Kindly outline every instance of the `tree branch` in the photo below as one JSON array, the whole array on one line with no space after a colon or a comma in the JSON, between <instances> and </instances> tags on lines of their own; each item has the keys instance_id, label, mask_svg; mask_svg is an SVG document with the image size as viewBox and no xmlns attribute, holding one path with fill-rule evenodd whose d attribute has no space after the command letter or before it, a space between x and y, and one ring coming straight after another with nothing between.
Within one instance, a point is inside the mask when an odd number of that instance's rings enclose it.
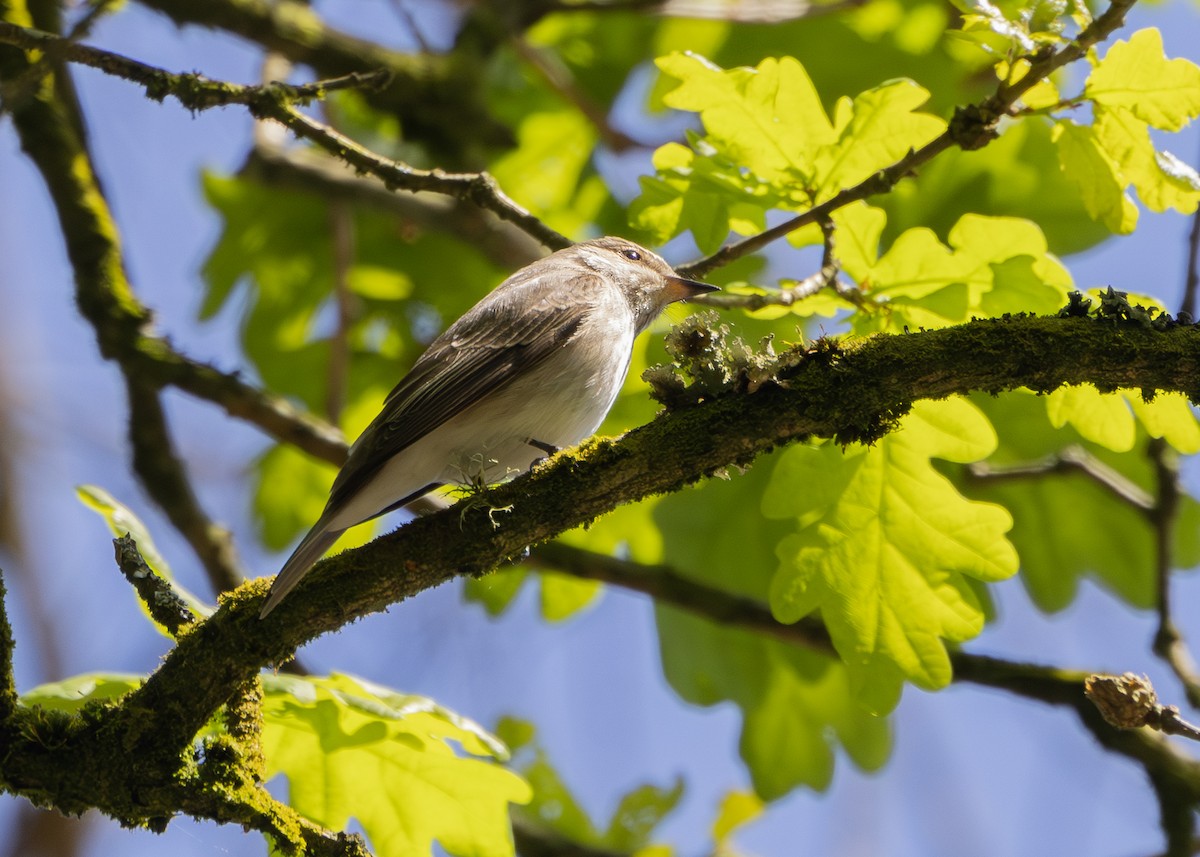
<instances>
[{"instance_id":1,"label":"tree branch","mask_svg":"<svg viewBox=\"0 0 1200 857\"><path fill-rule=\"evenodd\" d=\"M1070 43L1056 51L1048 50L1028 58L1031 64L1027 74L1015 83L1001 82L994 94L978 104L958 109L945 132L927 144L854 186L842 190L829 199L792 218L762 232L721 248L712 255L678 267L680 274L687 277L700 277L743 256L756 251L806 225L819 222L850 203L890 191L897 183L946 150L956 146L965 150L982 148L998 136L997 127L1001 119L1008 115L1021 96L1039 82L1064 66L1085 57L1089 49L1103 40L1124 23L1125 15L1137 0L1113 0L1109 7Z\"/></svg>"},{"instance_id":2,"label":"tree branch","mask_svg":"<svg viewBox=\"0 0 1200 857\"><path fill-rule=\"evenodd\" d=\"M1153 651L1171 668L1183 687L1189 703L1195 708L1200 708L1200 672L1183 635L1173 620L1171 592L1171 574L1180 499L1183 491L1180 481L1178 457L1162 439L1152 438L1148 450L1154 469L1157 487L1155 503L1150 515L1155 535L1155 552L1154 559L1157 600L1156 609L1158 624L1153 642Z\"/></svg>"},{"instance_id":3,"label":"tree branch","mask_svg":"<svg viewBox=\"0 0 1200 857\"><path fill-rule=\"evenodd\" d=\"M1156 502L1147 491L1081 447L1073 445L1065 448L1056 454L1034 462L1004 466L995 466L985 462L979 462L969 465L966 471L969 478L979 481L992 482L1035 478L1047 475L1075 472L1081 473L1120 501L1148 517L1152 515Z\"/></svg>"},{"instance_id":4,"label":"tree branch","mask_svg":"<svg viewBox=\"0 0 1200 857\"><path fill-rule=\"evenodd\" d=\"M457 507L417 520L365 546L323 562L266 621L256 620L267 581L242 588L173 650L161 668L115 714L109 726L117 734L154 735L159 750L184 746L237 685L266 663L284 661L296 647L353 619L463 574L480 574L565 530L577 527L624 503L680 488L726 465L743 464L780 443L814 435L866 440L883 435L917 398L936 398L978 390L997 391L1027 386L1044 392L1066 383L1097 381L1109 385L1199 393L1200 330L1181 327L1162 332L1104 320L1073 318L1012 318L984 321L912 335L875 337L848 351L825 342L756 393L716 396L697 406L664 414L618 441L596 441L573 453L562 453L529 474L479 495L466 511ZM496 526L483 507L507 510Z\"/></svg>"},{"instance_id":5,"label":"tree branch","mask_svg":"<svg viewBox=\"0 0 1200 857\"><path fill-rule=\"evenodd\" d=\"M389 190L434 191L470 202L513 223L551 249L560 249L573 243L509 198L489 173L450 173L440 169L423 170L381 156L294 108L290 102L317 98L331 86L360 85L373 79L371 75L355 75L305 86L275 83L264 86L251 86L210 80L199 74L175 74L108 51L66 41L58 36L0 21L0 41L27 49L55 49L68 61L83 64L141 85L150 97L159 100L171 95L191 111L236 104L245 106L254 117L276 121L362 172L378 176Z\"/></svg>"},{"instance_id":6,"label":"tree branch","mask_svg":"<svg viewBox=\"0 0 1200 857\"><path fill-rule=\"evenodd\" d=\"M146 563L135 540L127 534L113 540L117 564L125 578L133 587L155 622L164 627L173 638L177 638L183 629L194 624L197 620L185 600L176 593L169 583L152 570Z\"/></svg>"},{"instance_id":7,"label":"tree branch","mask_svg":"<svg viewBox=\"0 0 1200 857\"><path fill-rule=\"evenodd\" d=\"M82 314L94 327L102 354L117 362L125 379L131 407L130 433L134 454L134 468L145 487L192 546L218 590L235 587L241 579L227 533L210 520L197 502L180 460L176 457L155 381L142 377L138 371L143 362L131 357L143 348L154 348L159 343L144 333L151 321L149 312L139 303L129 284L111 213L91 167L91 161L82 135L83 121L71 87L56 68L55 74L41 79L26 99L13 105L12 116L24 149L44 176L56 209L76 279L76 300ZM7 48L0 52L0 81L21 80L32 66L22 52ZM79 47L63 40L56 41L65 51ZM11 26L0 20L0 32Z\"/></svg>"},{"instance_id":8,"label":"tree branch","mask_svg":"<svg viewBox=\"0 0 1200 857\"><path fill-rule=\"evenodd\" d=\"M482 65L448 54L404 54L337 30L325 24L308 3L291 0L139 0L142 5L163 13L180 26L191 24L231 32L288 58L292 63L308 65L321 77L336 77L365 70L386 69L392 81L385 89L367 93L367 98L375 107L398 116L408 139L424 142L429 148L464 164L474 161L478 150L512 145L512 131L494 118L483 103Z\"/></svg>"}]
</instances>

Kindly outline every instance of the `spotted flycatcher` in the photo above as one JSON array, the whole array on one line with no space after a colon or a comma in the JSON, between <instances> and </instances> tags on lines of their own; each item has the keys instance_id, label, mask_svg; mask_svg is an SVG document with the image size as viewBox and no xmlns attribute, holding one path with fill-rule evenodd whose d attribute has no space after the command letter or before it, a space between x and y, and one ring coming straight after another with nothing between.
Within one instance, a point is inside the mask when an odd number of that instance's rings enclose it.
<instances>
[{"instance_id":1,"label":"spotted flycatcher","mask_svg":"<svg viewBox=\"0 0 1200 857\"><path fill-rule=\"evenodd\" d=\"M268 615L347 528L403 506L441 485L466 481L495 483L528 469L534 462L593 434L613 404L630 366L633 341L668 304L714 290L713 286L682 278L658 255L622 238L606 237L563 249L514 273L437 338L387 397L381 412L350 448L348 459L334 481L325 510L279 572L260 615Z\"/></svg>"}]
</instances>

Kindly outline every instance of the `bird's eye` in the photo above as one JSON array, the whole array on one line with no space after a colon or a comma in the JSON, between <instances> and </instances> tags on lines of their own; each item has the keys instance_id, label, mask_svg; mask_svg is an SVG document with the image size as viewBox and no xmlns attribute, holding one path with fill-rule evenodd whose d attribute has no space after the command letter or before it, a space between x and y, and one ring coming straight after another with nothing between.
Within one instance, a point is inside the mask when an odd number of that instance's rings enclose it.
<instances>
[{"instance_id":1,"label":"bird's eye","mask_svg":"<svg viewBox=\"0 0 1200 857\"><path fill-rule=\"evenodd\" d=\"M628 259L634 261L638 261L642 259L641 255L638 251L631 249L627 249L623 251L623 255Z\"/></svg>"}]
</instances>

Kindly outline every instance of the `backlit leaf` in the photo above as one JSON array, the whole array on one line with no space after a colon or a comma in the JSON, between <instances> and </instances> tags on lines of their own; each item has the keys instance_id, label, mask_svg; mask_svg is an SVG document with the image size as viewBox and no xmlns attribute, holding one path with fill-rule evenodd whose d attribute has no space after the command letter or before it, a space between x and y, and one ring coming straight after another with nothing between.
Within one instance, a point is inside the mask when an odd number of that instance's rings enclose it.
<instances>
[{"instance_id":1,"label":"backlit leaf","mask_svg":"<svg viewBox=\"0 0 1200 857\"><path fill-rule=\"evenodd\" d=\"M401 695L348 676L306 677L276 675L264 677L263 744L269 775L287 775L289 803L304 816L331 828L342 828L354 817L361 823L376 853L384 857L430 854L435 840L452 854L504 857L514 854L508 819L509 804L529 801L530 791L524 780L502 767L470 757L504 754L503 745L475 724L423 698ZM451 740L472 756L458 755L450 744Z\"/></svg>"},{"instance_id":2,"label":"backlit leaf","mask_svg":"<svg viewBox=\"0 0 1200 857\"><path fill-rule=\"evenodd\" d=\"M964 399L918 403L901 428L870 448L794 447L784 453L765 500L765 512L772 517L796 519L799 530L779 544L780 567L772 585L771 606L779 620L792 623L819 608L841 658L859 675L859 688L868 704L880 708L895 700L893 673L929 690L944 686L952 677L944 641L961 642L980 632L985 615L965 576L988 582L1004 579L1017 571L1017 555L1006 535L1013 521L1002 507L968 501L931 465L931 457L963 462L984 458L995 447L995 434L985 417ZM805 479L822 478L843 489L813 500L806 496L797 473L802 471Z\"/></svg>"},{"instance_id":3,"label":"backlit leaf","mask_svg":"<svg viewBox=\"0 0 1200 857\"><path fill-rule=\"evenodd\" d=\"M1084 95L1105 108L1124 108L1151 126L1170 131L1178 131L1200 114L1200 67L1185 59L1166 60L1161 35L1156 28L1146 28L1133 34L1128 41L1117 41L1090 73L1084 88Z\"/></svg>"},{"instance_id":4,"label":"backlit leaf","mask_svg":"<svg viewBox=\"0 0 1200 857\"><path fill-rule=\"evenodd\" d=\"M1120 175L1116 164L1097 140L1095 131L1091 128L1063 120L1054 126L1054 139L1058 146L1060 167L1080 191L1087 211L1094 218L1101 221L1114 233L1125 234L1133 231L1137 221L1137 209L1124 192L1125 183Z\"/></svg>"}]
</instances>

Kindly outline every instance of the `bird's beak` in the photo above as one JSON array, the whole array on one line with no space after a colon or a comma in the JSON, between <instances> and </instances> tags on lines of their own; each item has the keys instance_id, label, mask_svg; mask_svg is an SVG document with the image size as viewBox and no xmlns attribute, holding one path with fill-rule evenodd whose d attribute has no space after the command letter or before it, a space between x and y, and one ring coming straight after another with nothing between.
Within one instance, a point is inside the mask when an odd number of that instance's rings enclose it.
<instances>
[{"instance_id":1,"label":"bird's beak","mask_svg":"<svg viewBox=\"0 0 1200 857\"><path fill-rule=\"evenodd\" d=\"M697 281L669 275L666 279L666 292L670 302L683 301L711 292L717 291L720 289L713 285Z\"/></svg>"}]
</instances>

